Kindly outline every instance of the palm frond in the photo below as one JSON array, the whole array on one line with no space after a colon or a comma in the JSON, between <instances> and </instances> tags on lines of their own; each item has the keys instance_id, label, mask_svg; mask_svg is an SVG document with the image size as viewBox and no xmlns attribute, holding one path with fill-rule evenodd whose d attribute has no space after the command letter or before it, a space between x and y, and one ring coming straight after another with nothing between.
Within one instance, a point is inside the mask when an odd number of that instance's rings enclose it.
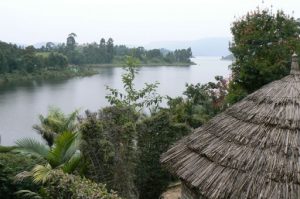
<instances>
[{"instance_id":1,"label":"palm frond","mask_svg":"<svg viewBox=\"0 0 300 199\"><path fill-rule=\"evenodd\" d=\"M30 171L24 171L20 173L15 176L14 181L15 182L22 182L25 178L32 177L33 173Z\"/></svg>"},{"instance_id":2,"label":"palm frond","mask_svg":"<svg viewBox=\"0 0 300 199\"><path fill-rule=\"evenodd\" d=\"M79 110L75 110L75 111L70 114L69 114L67 118L64 119L66 119L65 124L65 130L71 130L71 131L75 129L76 127L75 123L77 116L79 112Z\"/></svg>"},{"instance_id":3,"label":"palm frond","mask_svg":"<svg viewBox=\"0 0 300 199\"><path fill-rule=\"evenodd\" d=\"M79 150L82 143L81 135L79 132L73 135L75 135L75 138L69 146L66 152L65 153L64 157L62 161L65 162L69 160L70 160L71 157L75 154L81 151L79 151Z\"/></svg>"},{"instance_id":4,"label":"palm frond","mask_svg":"<svg viewBox=\"0 0 300 199\"><path fill-rule=\"evenodd\" d=\"M30 138L23 138L16 141L16 146L17 146L16 150L27 153L40 157L45 158L48 156L49 151L49 147L46 145L34 139Z\"/></svg>"},{"instance_id":5,"label":"palm frond","mask_svg":"<svg viewBox=\"0 0 300 199\"><path fill-rule=\"evenodd\" d=\"M42 137L47 143L49 146L53 146L52 145L56 136L56 133L52 131L52 129L50 127L43 124L42 123L40 127L39 125L35 125L34 124L33 129L35 129L37 133L39 133Z\"/></svg>"},{"instance_id":6,"label":"palm frond","mask_svg":"<svg viewBox=\"0 0 300 199\"><path fill-rule=\"evenodd\" d=\"M33 182L37 184L40 183L44 183L48 181L51 177L52 172L56 171L54 170L53 170L50 164L46 164L45 166L41 165L36 165L32 170L32 172Z\"/></svg>"},{"instance_id":7,"label":"palm frond","mask_svg":"<svg viewBox=\"0 0 300 199\"><path fill-rule=\"evenodd\" d=\"M42 198L38 193L30 191L31 190L21 190L14 193L17 195L23 196L22 197L22 198L35 199L42 199Z\"/></svg>"},{"instance_id":8,"label":"palm frond","mask_svg":"<svg viewBox=\"0 0 300 199\"><path fill-rule=\"evenodd\" d=\"M51 149L50 153L48 155L48 159L51 165L55 167L56 167L64 163L69 160L78 149L78 147L76 143L76 140L77 134L75 134L71 132L65 132L59 135L58 135L55 141L55 143Z\"/></svg>"},{"instance_id":9,"label":"palm frond","mask_svg":"<svg viewBox=\"0 0 300 199\"><path fill-rule=\"evenodd\" d=\"M80 152L81 151L77 151L68 162L67 162L63 165L62 170L66 173L71 173L75 171L75 170L81 162L82 158L82 156Z\"/></svg>"}]
</instances>

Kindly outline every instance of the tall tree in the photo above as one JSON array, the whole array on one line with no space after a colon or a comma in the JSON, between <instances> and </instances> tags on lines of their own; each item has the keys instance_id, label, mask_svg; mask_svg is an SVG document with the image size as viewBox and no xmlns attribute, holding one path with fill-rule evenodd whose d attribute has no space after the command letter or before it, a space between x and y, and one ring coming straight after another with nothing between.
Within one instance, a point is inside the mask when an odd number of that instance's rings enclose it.
<instances>
[{"instance_id":1,"label":"tall tree","mask_svg":"<svg viewBox=\"0 0 300 199\"><path fill-rule=\"evenodd\" d=\"M100 63L105 63L106 61L106 53L107 55L106 48L106 42L104 38L101 38L99 46L99 53Z\"/></svg>"},{"instance_id":2,"label":"tall tree","mask_svg":"<svg viewBox=\"0 0 300 199\"><path fill-rule=\"evenodd\" d=\"M51 51L55 45L53 42L47 42L45 47L46 47L47 52L48 51Z\"/></svg>"},{"instance_id":3,"label":"tall tree","mask_svg":"<svg viewBox=\"0 0 300 199\"><path fill-rule=\"evenodd\" d=\"M4 54L1 50L0 48L0 73L3 73L8 72L9 69L6 58Z\"/></svg>"},{"instance_id":4,"label":"tall tree","mask_svg":"<svg viewBox=\"0 0 300 199\"><path fill-rule=\"evenodd\" d=\"M109 63L111 63L113 59L114 55L114 48L113 39L111 38L109 38L106 45L106 53L107 53L106 57L106 61Z\"/></svg>"},{"instance_id":5,"label":"tall tree","mask_svg":"<svg viewBox=\"0 0 300 199\"><path fill-rule=\"evenodd\" d=\"M24 69L28 72L33 72L37 67L37 63L38 65L35 54L35 48L33 46L30 46L26 47L23 55L23 59Z\"/></svg>"},{"instance_id":6,"label":"tall tree","mask_svg":"<svg viewBox=\"0 0 300 199\"><path fill-rule=\"evenodd\" d=\"M74 33L70 33L67 38L67 42L66 42L68 50L74 50L76 45L75 37L76 37L78 36Z\"/></svg>"}]
</instances>

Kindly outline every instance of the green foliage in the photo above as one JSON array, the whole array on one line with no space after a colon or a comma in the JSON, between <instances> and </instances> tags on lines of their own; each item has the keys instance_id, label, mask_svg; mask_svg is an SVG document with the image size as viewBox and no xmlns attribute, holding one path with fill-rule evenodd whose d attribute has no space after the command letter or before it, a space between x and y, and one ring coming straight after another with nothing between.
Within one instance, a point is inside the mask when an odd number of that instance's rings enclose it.
<instances>
[{"instance_id":1,"label":"green foliage","mask_svg":"<svg viewBox=\"0 0 300 199\"><path fill-rule=\"evenodd\" d=\"M73 51L75 48L76 44L75 37L76 37L78 36L74 33L70 33L67 38L66 47L67 45L67 51Z\"/></svg>"},{"instance_id":2,"label":"green foliage","mask_svg":"<svg viewBox=\"0 0 300 199\"><path fill-rule=\"evenodd\" d=\"M78 36L74 33L70 33L67 38L66 43L59 44L55 44L52 42L47 42L46 45L36 50L33 46L24 47L20 47L16 45L3 42L0 41L0 74L12 74L21 72L30 74L39 73L45 70L50 71L54 70L65 71L69 63L73 65L90 64L110 64L115 63L120 64L126 56L132 56L145 64L170 64L175 62L177 63L191 63L190 60L192 54L190 48L188 49L177 50L174 52L169 51L169 56L166 55L165 50L159 49L146 50L142 47L134 48L129 48L124 45L114 45L114 39L110 38L106 41L103 37L100 41L100 43L92 42L94 43L80 45L76 43L75 38ZM1 75L0 77L0 84L1 82Z\"/></svg>"},{"instance_id":3,"label":"green foliage","mask_svg":"<svg viewBox=\"0 0 300 199\"><path fill-rule=\"evenodd\" d=\"M56 136L61 133L64 132L68 131L72 132L76 131L77 126L76 123L78 114L78 110L77 110L73 112L68 115L66 115L58 108L54 107L50 107L47 116L39 115L40 125L34 125L33 127L42 137L47 143L50 147L53 143Z\"/></svg>"},{"instance_id":4,"label":"green foliage","mask_svg":"<svg viewBox=\"0 0 300 199\"><path fill-rule=\"evenodd\" d=\"M233 42L230 47L230 49L234 56L235 60L231 67L233 74L233 78L230 90L230 102L234 102L242 98L237 95L245 96L245 93L250 93L256 90L265 84L277 79L279 79L288 74L289 70L291 56L294 51L298 51L300 46L299 36L300 30L296 21L292 17L285 15L281 10L273 14L270 10L260 10L258 9L253 12L248 13L247 15L235 21L231 27L231 31L233 35Z\"/></svg>"},{"instance_id":5,"label":"green foliage","mask_svg":"<svg viewBox=\"0 0 300 199\"><path fill-rule=\"evenodd\" d=\"M174 51L174 56L176 61L179 62L189 63L190 61L191 56L192 58L192 53L191 48L187 48L189 49L178 49Z\"/></svg>"},{"instance_id":6,"label":"green foliage","mask_svg":"<svg viewBox=\"0 0 300 199\"><path fill-rule=\"evenodd\" d=\"M25 72L19 71L15 71L11 73L6 73L0 74L0 85L5 84L21 84L25 82L39 81L50 80L54 80L67 79L72 77L85 76L90 76L96 74L96 71L92 69L89 67L68 67L64 69L48 69L44 68L39 70L37 70L32 73Z\"/></svg>"},{"instance_id":7,"label":"green foliage","mask_svg":"<svg viewBox=\"0 0 300 199\"><path fill-rule=\"evenodd\" d=\"M24 138L17 141L16 144L17 146L16 151L34 156L43 159L46 163L42 165L36 164L29 172L25 171L21 173L17 176L19 180L23 180L23 179L28 177L32 177L34 183L44 183L48 181L52 174L54 170L60 169L66 173L70 173L74 172L79 165L81 158L81 154L79 148L81 141L79 134L74 133L70 132L64 132L57 135L52 146L50 147L31 138Z\"/></svg>"},{"instance_id":8,"label":"green foliage","mask_svg":"<svg viewBox=\"0 0 300 199\"><path fill-rule=\"evenodd\" d=\"M118 192L121 197L128 198L137 198L137 192L134 183L134 172L136 160L136 149L135 145L136 135L136 131L135 124L138 118L138 116L132 108L115 106L113 107L108 107L103 109L98 113L92 113L86 112L86 118L82 118L81 121L80 131L82 135L83 143L81 150L86 160L86 171L85 176L97 182L102 182L107 184L108 188L112 189Z\"/></svg>"},{"instance_id":9,"label":"green foliage","mask_svg":"<svg viewBox=\"0 0 300 199\"><path fill-rule=\"evenodd\" d=\"M173 179L169 173L165 169L161 167L159 160L160 159L160 155L164 152L176 141L189 133L191 129L187 125L183 124L179 124L173 123L171 118L168 112L164 111L161 111L146 119L139 123L137 128L138 130L138 162L136 172L136 184L138 188L139 192L139 198L143 199L147 199L158 198L168 185Z\"/></svg>"},{"instance_id":10,"label":"green foliage","mask_svg":"<svg viewBox=\"0 0 300 199\"><path fill-rule=\"evenodd\" d=\"M13 146L1 146L0 144L0 153L6 153L11 151L15 149L17 147Z\"/></svg>"},{"instance_id":11,"label":"green foliage","mask_svg":"<svg viewBox=\"0 0 300 199\"><path fill-rule=\"evenodd\" d=\"M47 58L48 58L47 61L47 66L55 68L63 68L67 67L68 63L68 58L64 55L60 53L55 52L51 52Z\"/></svg>"},{"instance_id":12,"label":"green foliage","mask_svg":"<svg viewBox=\"0 0 300 199\"><path fill-rule=\"evenodd\" d=\"M87 179L77 176L64 173L59 171L57 171L52 174L51 180L45 188L45 195L47 195L47 198L54 199L122 199L114 192L109 192L103 184L98 184Z\"/></svg>"},{"instance_id":13,"label":"green foliage","mask_svg":"<svg viewBox=\"0 0 300 199\"><path fill-rule=\"evenodd\" d=\"M233 81L232 80L229 84L228 89L228 93L226 97L225 96L225 101L230 104L234 104L234 103L239 101L241 100L249 94L247 92L240 84Z\"/></svg>"},{"instance_id":14,"label":"green foliage","mask_svg":"<svg viewBox=\"0 0 300 199\"><path fill-rule=\"evenodd\" d=\"M107 43L103 37L98 45L96 42L89 44L88 44L85 46L81 46L77 47L82 49L82 58L81 63L90 64L97 64L112 63L115 54L114 51L114 45L112 37L107 40Z\"/></svg>"},{"instance_id":15,"label":"green foliage","mask_svg":"<svg viewBox=\"0 0 300 199\"><path fill-rule=\"evenodd\" d=\"M146 53L146 57L149 59L158 58L159 59L163 57L163 56L160 50L158 49L151 49L153 50L148 50Z\"/></svg>"},{"instance_id":16,"label":"green foliage","mask_svg":"<svg viewBox=\"0 0 300 199\"><path fill-rule=\"evenodd\" d=\"M113 59L114 55L114 48L113 39L111 38L109 38L106 45L106 61L107 63L111 63Z\"/></svg>"},{"instance_id":17,"label":"green foliage","mask_svg":"<svg viewBox=\"0 0 300 199\"><path fill-rule=\"evenodd\" d=\"M38 193L28 190L22 190L15 192L15 195L22 197L24 199L43 199Z\"/></svg>"},{"instance_id":18,"label":"green foliage","mask_svg":"<svg viewBox=\"0 0 300 199\"><path fill-rule=\"evenodd\" d=\"M191 63L190 58L192 57L192 53L191 48L185 49L177 49L173 52L165 49L155 49L147 50L146 51L144 47L130 48L129 48L123 45L118 45L114 47L114 49L116 57L131 56L137 59L142 63L146 64L148 63L152 64L159 63L185 63L189 64Z\"/></svg>"},{"instance_id":19,"label":"green foliage","mask_svg":"<svg viewBox=\"0 0 300 199\"><path fill-rule=\"evenodd\" d=\"M22 182L15 181L15 176L22 171L30 169L34 167L34 165L42 163L42 160L29 155L10 153L0 153L0 196L5 196L6 199L12 199L19 198L13 193L21 189L29 189L35 191L39 190L39 186L35 184L30 180L29 179L21 181Z\"/></svg>"},{"instance_id":20,"label":"green foliage","mask_svg":"<svg viewBox=\"0 0 300 199\"><path fill-rule=\"evenodd\" d=\"M120 106L137 108L141 110L145 107L150 108L157 107L162 100L162 97L155 91L158 86L158 82L151 84L145 83L145 87L139 90L135 89L134 81L135 77L138 72L137 67L138 64L136 59L132 57L127 57L125 71L127 72L122 75L122 81L125 89L125 93L122 93L116 89L111 88L107 86L107 90L111 92L106 96L106 98L110 104Z\"/></svg>"},{"instance_id":21,"label":"green foliage","mask_svg":"<svg viewBox=\"0 0 300 199\"><path fill-rule=\"evenodd\" d=\"M216 76L217 83L211 82L203 85L199 84L193 85L186 85L186 89L183 94L187 97L185 98L181 97L173 98L169 98L168 104L169 108L166 109L170 114L173 121L177 123L184 123L194 128L199 127L220 111L226 108L226 105L224 101L225 97L227 94L227 82L220 76Z\"/></svg>"},{"instance_id":22,"label":"green foliage","mask_svg":"<svg viewBox=\"0 0 300 199\"><path fill-rule=\"evenodd\" d=\"M31 73L44 69L48 67L59 69L64 68L68 65L68 60L65 56L60 53L56 52L52 52L46 56L44 54L38 53L38 49L36 49L32 46L25 47L25 49L12 44L8 44L4 42L0 42L0 74L11 73L18 71L26 72Z\"/></svg>"}]
</instances>

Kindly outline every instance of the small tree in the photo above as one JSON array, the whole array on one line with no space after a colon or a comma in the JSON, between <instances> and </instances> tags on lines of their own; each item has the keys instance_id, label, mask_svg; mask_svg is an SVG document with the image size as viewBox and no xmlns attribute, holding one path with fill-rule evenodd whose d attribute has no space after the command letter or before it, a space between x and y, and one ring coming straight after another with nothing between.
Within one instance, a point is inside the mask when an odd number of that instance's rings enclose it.
<instances>
[{"instance_id":1,"label":"small tree","mask_svg":"<svg viewBox=\"0 0 300 199\"><path fill-rule=\"evenodd\" d=\"M172 180L174 180L168 171L162 167L159 161L160 155L164 152L176 141L189 133L190 133L190 129L187 125L183 124L173 123L169 113L165 111L159 111L159 112L146 119L139 123L137 127L138 133L138 140L137 144L138 150L138 162L136 172L136 184L140 195L139 196L140 199L149 199L158 198L167 187Z\"/></svg>"},{"instance_id":2,"label":"small tree","mask_svg":"<svg viewBox=\"0 0 300 199\"><path fill-rule=\"evenodd\" d=\"M81 126L80 131L82 134L83 143L81 147L81 150L86 160L86 168L85 176L97 182L102 182L107 184L108 188L117 191L119 195L125 198L137 198L138 194L134 182L136 158L136 123L138 116L136 112L129 107L112 106L104 108L97 113L92 113L86 112L86 118L81 119Z\"/></svg>"},{"instance_id":3,"label":"small tree","mask_svg":"<svg viewBox=\"0 0 300 199\"><path fill-rule=\"evenodd\" d=\"M110 93L105 97L111 105L123 106L127 107L127 106L135 108L141 110L146 107L150 109L154 107L156 109L163 98L155 91L159 84L160 83L156 82L152 84L145 83L145 87L139 90L135 88L134 81L135 78L138 73L137 67L139 62L135 58L128 56L126 60L126 65L123 69L127 72L122 75L122 81L125 89L125 93L122 93L116 89L108 87L107 85L107 89Z\"/></svg>"}]
</instances>

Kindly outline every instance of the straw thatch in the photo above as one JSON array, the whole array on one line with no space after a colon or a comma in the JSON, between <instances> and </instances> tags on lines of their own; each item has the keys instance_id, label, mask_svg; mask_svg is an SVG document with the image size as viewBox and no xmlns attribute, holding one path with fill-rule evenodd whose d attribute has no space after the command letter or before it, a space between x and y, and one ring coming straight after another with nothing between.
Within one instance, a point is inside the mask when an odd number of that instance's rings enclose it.
<instances>
[{"instance_id":1,"label":"straw thatch","mask_svg":"<svg viewBox=\"0 0 300 199\"><path fill-rule=\"evenodd\" d=\"M293 54L291 71L290 75L266 85L231 107L224 112L216 116L205 125L195 130L194 133L186 137L178 142L161 157L161 161L169 170L204 196L211 199L228 198L249 198L296 199L300 198L300 72L298 64L297 56Z\"/></svg>"}]
</instances>

